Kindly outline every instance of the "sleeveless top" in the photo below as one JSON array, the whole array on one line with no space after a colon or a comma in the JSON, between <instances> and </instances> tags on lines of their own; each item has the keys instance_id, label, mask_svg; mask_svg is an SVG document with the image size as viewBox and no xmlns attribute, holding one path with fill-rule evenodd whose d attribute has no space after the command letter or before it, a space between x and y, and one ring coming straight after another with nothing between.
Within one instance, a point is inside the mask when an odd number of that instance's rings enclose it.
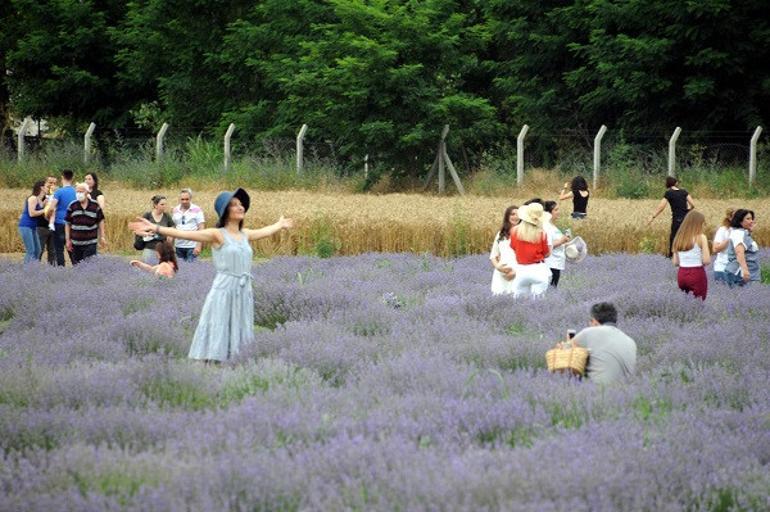
<instances>
[{"instance_id":1,"label":"sleeveless top","mask_svg":"<svg viewBox=\"0 0 770 512\"><path fill-rule=\"evenodd\" d=\"M29 215L27 199L26 201L25 199L22 213L19 219L18 227L34 228L38 228L38 222L37 218ZM38 202L36 206L36 210L41 210L42 206Z\"/></svg>"},{"instance_id":2,"label":"sleeveless top","mask_svg":"<svg viewBox=\"0 0 770 512\"><path fill-rule=\"evenodd\" d=\"M692 268L703 267L701 247L696 242L691 249L686 251L678 251L679 264L680 268Z\"/></svg>"},{"instance_id":3,"label":"sleeveless top","mask_svg":"<svg viewBox=\"0 0 770 512\"><path fill-rule=\"evenodd\" d=\"M583 198L579 191L573 190L573 195L572 199L573 205L573 212L578 213L586 213L587 205L590 194Z\"/></svg>"},{"instance_id":4,"label":"sleeveless top","mask_svg":"<svg viewBox=\"0 0 770 512\"><path fill-rule=\"evenodd\" d=\"M688 212L688 206L687 199L688 193L685 189L672 190L674 189L669 189L665 192L664 197L668 202L670 206L672 214L672 220L682 221Z\"/></svg>"}]
</instances>

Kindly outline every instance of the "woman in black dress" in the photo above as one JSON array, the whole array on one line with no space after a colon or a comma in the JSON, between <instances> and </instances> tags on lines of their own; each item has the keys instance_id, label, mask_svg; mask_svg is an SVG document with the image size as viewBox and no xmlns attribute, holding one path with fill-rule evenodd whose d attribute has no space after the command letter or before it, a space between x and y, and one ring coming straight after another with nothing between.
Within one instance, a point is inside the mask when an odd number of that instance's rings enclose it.
<instances>
[{"instance_id":1,"label":"woman in black dress","mask_svg":"<svg viewBox=\"0 0 770 512\"><path fill-rule=\"evenodd\" d=\"M647 223L648 227L654 219L664 210L667 204L671 207L672 219L668 251L668 258L672 257L672 244L678 230L688 211L695 208L693 200L689 193L684 189L677 187L678 181L675 177L666 177L666 191L663 198L655 211L650 217Z\"/></svg>"},{"instance_id":2,"label":"woman in black dress","mask_svg":"<svg viewBox=\"0 0 770 512\"><path fill-rule=\"evenodd\" d=\"M587 206L590 193L589 192L587 182L582 176L578 175L573 178L571 182L565 183L559 197L560 201L572 198L573 205L573 211L571 215L573 219L584 219L587 215Z\"/></svg>"}]
</instances>

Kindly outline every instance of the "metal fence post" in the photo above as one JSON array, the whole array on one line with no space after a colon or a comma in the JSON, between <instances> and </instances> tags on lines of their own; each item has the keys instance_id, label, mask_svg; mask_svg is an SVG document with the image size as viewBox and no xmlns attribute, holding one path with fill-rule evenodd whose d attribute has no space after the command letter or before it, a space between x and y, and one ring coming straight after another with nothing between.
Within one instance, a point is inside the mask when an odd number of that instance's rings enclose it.
<instances>
[{"instance_id":1,"label":"metal fence post","mask_svg":"<svg viewBox=\"0 0 770 512\"><path fill-rule=\"evenodd\" d=\"M95 122L91 122L84 136L84 164L88 164L90 159L91 151L91 138L96 126Z\"/></svg>"},{"instance_id":2,"label":"metal fence post","mask_svg":"<svg viewBox=\"0 0 770 512\"><path fill-rule=\"evenodd\" d=\"M365 180L368 179L369 165L369 154L366 154L364 158L364 176Z\"/></svg>"},{"instance_id":3,"label":"metal fence post","mask_svg":"<svg viewBox=\"0 0 770 512\"><path fill-rule=\"evenodd\" d=\"M303 124L297 136L296 143L296 169L297 175L301 175L303 170L304 148L304 138L308 128L308 124Z\"/></svg>"},{"instance_id":4,"label":"metal fence post","mask_svg":"<svg viewBox=\"0 0 770 512\"><path fill-rule=\"evenodd\" d=\"M607 126L602 125L599 130L594 140L593 170L593 188L596 189L600 171L601 155L601 142L603 137L607 130Z\"/></svg>"},{"instance_id":5,"label":"metal fence post","mask_svg":"<svg viewBox=\"0 0 770 512\"><path fill-rule=\"evenodd\" d=\"M750 148L749 171L749 184L752 185L754 184L756 177L757 159L756 155L757 145L758 140L763 130L761 126L757 126L751 139Z\"/></svg>"},{"instance_id":6,"label":"metal fence post","mask_svg":"<svg viewBox=\"0 0 770 512\"><path fill-rule=\"evenodd\" d=\"M231 138L236 126L232 122L228 128L224 136L224 171L227 172L230 170L231 164Z\"/></svg>"},{"instance_id":7,"label":"metal fence post","mask_svg":"<svg viewBox=\"0 0 770 512\"><path fill-rule=\"evenodd\" d=\"M167 131L169 127L168 123L163 123L163 124L156 137L156 161L161 161L164 151L164 139Z\"/></svg>"},{"instance_id":8,"label":"metal fence post","mask_svg":"<svg viewBox=\"0 0 770 512\"><path fill-rule=\"evenodd\" d=\"M676 127L676 128L669 141L668 169L668 176L675 177L675 162L676 148L675 150L676 143L682 130L680 127Z\"/></svg>"},{"instance_id":9,"label":"metal fence post","mask_svg":"<svg viewBox=\"0 0 770 512\"><path fill-rule=\"evenodd\" d=\"M525 124L522 128L517 138L517 185L521 185L523 183L524 171L524 139L526 136L529 129L529 126Z\"/></svg>"},{"instance_id":10,"label":"metal fence post","mask_svg":"<svg viewBox=\"0 0 770 512\"><path fill-rule=\"evenodd\" d=\"M32 123L31 117L27 117L23 122L19 130L17 137L17 157L19 164L23 161L25 154L25 140L26 134L29 128Z\"/></svg>"}]
</instances>

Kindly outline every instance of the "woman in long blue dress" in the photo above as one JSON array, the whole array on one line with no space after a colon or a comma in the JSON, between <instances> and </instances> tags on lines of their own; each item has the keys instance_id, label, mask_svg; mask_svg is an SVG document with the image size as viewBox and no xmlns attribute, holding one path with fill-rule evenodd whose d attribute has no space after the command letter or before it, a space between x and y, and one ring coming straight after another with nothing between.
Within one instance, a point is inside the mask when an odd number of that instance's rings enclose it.
<instances>
[{"instance_id":1,"label":"woman in long blue dress","mask_svg":"<svg viewBox=\"0 0 770 512\"><path fill-rule=\"evenodd\" d=\"M245 190L239 188L233 192L221 192L215 200L215 209L219 217L217 227L196 231L184 231L155 224L141 217L128 225L138 235L154 233L164 236L212 244L213 261L217 272L211 288L205 300L188 357L193 359L207 361L226 361L238 353L241 346L253 341L253 326L254 306L250 272L252 255L250 241L261 239L293 226L293 220L282 217L274 224L257 230L243 229L243 221L251 201Z\"/></svg>"}]
</instances>

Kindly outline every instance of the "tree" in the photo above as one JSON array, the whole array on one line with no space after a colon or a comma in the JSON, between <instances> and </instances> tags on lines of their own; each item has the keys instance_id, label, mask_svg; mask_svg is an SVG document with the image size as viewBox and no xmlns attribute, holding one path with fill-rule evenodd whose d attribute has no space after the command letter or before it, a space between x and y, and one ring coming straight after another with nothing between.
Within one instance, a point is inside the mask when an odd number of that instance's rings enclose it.
<instances>
[{"instance_id":1,"label":"tree","mask_svg":"<svg viewBox=\"0 0 770 512\"><path fill-rule=\"evenodd\" d=\"M157 101L164 117L176 126L191 127L204 131L214 126L221 113L230 102L217 80L221 71L212 57L218 55L227 25L244 15L251 3L243 0L145 0L129 2L125 19L110 31L113 42L118 48L116 60L120 63L119 77L122 90L133 93L132 108L138 109L141 105Z\"/></svg>"},{"instance_id":2,"label":"tree","mask_svg":"<svg viewBox=\"0 0 770 512\"><path fill-rule=\"evenodd\" d=\"M123 3L116 1L103 2L67 0L43 3L29 0L11 0L14 34L2 41L6 52L6 83L14 112L21 118L29 115L39 119L55 117L61 118L65 127L74 128L80 124L93 121L101 125L113 125L121 123L127 109L122 95L118 93L114 80L115 72L114 49L107 35L108 28L123 15Z\"/></svg>"}]
</instances>

